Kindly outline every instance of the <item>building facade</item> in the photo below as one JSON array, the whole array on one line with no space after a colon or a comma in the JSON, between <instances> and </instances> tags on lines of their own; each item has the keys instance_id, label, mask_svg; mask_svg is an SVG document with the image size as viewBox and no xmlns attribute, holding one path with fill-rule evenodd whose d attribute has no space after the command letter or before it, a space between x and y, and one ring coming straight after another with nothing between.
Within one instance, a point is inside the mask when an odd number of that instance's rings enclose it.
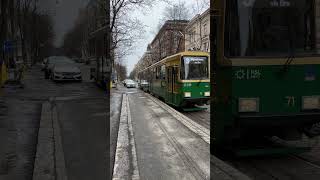
<instances>
[{"instance_id":1,"label":"building facade","mask_svg":"<svg viewBox=\"0 0 320 180\"><path fill-rule=\"evenodd\" d=\"M189 23L185 30L186 34L185 43L185 49L188 50L192 50L209 52L210 50L210 9L207 9L204 13L196 15Z\"/></svg>"},{"instance_id":2,"label":"building facade","mask_svg":"<svg viewBox=\"0 0 320 180\"><path fill-rule=\"evenodd\" d=\"M150 50L152 54L152 59L153 63L159 61L164 58L177 53L185 51L185 29L188 24L189 21L185 20L167 20L161 28L158 33L153 40L150 45Z\"/></svg>"}]
</instances>

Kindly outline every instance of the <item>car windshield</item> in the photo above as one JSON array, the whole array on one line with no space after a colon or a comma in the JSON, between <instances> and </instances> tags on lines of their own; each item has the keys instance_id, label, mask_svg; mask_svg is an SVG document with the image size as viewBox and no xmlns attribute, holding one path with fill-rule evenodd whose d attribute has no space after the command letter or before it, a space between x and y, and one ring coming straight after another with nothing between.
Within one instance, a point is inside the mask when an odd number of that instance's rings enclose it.
<instances>
[{"instance_id":1,"label":"car windshield","mask_svg":"<svg viewBox=\"0 0 320 180\"><path fill-rule=\"evenodd\" d=\"M315 19L314 15L313 0L229 0L227 3L227 7L225 25L225 55L229 57L236 56L273 56L304 55L315 55L320 53L316 46Z\"/></svg>"},{"instance_id":2,"label":"car windshield","mask_svg":"<svg viewBox=\"0 0 320 180\"><path fill-rule=\"evenodd\" d=\"M54 65L61 64L74 64L74 62L70 59L66 57L62 56L60 57L51 57L48 62L50 64L56 64Z\"/></svg>"},{"instance_id":3,"label":"car windshield","mask_svg":"<svg viewBox=\"0 0 320 180\"><path fill-rule=\"evenodd\" d=\"M54 66L56 68L61 68L66 67L70 68L75 67L79 67L77 65L73 63L69 63L59 62L60 63L55 63Z\"/></svg>"},{"instance_id":4,"label":"car windshield","mask_svg":"<svg viewBox=\"0 0 320 180\"><path fill-rule=\"evenodd\" d=\"M209 78L208 65L208 57L197 57L185 56L182 58L181 67L181 79L184 80L207 79Z\"/></svg>"}]
</instances>

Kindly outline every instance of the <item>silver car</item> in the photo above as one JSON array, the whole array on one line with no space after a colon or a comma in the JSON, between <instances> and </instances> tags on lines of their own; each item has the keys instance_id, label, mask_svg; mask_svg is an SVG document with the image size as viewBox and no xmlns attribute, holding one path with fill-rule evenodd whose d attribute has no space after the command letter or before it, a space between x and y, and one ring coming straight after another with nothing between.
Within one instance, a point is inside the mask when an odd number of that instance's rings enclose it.
<instances>
[{"instance_id":1,"label":"silver car","mask_svg":"<svg viewBox=\"0 0 320 180\"><path fill-rule=\"evenodd\" d=\"M52 56L48 58L47 59L47 60L45 64L45 70L44 68L45 73L45 77L46 79L51 78L53 71L53 67L54 69L55 65L60 64L75 64L75 62L74 62L70 59L64 56Z\"/></svg>"},{"instance_id":2,"label":"silver car","mask_svg":"<svg viewBox=\"0 0 320 180\"><path fill-rule=\"evenodd\" d=\"M136 87L136 83L132 80L127 80L125 84L126 87L129 88L135 88Z\"/></svg>"},{"instance_id":3,"label":"silver car","mask_svg":"<svg viewBox=\"0 0 320 180\"><path fill-rule=\"evenodd\" d=\"M55 81L71 81L69 80L76 81L82 81L82 77L81 70L76 65L76 64L71 63L68 63L64 64L56 64L52 70L51 79Z\"/></svg>"}]
</instances>

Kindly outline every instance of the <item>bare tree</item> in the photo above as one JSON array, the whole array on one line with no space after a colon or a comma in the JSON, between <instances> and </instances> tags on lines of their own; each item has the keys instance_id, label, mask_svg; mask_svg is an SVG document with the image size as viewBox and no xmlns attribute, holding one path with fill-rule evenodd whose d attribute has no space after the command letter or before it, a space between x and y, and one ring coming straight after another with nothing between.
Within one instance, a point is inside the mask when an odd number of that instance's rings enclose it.
<instances>
[{"instance_id":1,"label":"bare tree","mask_svg":"<svg viewBox=\"0 0 320 180\"><path fill-rule=\"evenodd\" d=\"M38 0L19 0L18 2L17 0L18 19L18 24L20 35L21 45L23 61L26 63L27 57L27 53L26 40L29 35L30 35L31 31L29 31L31 19L31 14L32 14L36 13Z\"/></svg>"},{"instance_id":2,"label":"bare tree","mask_svg":"<svg viewBox=\"0 0 320 180\"><path fill-rule=\"evenodd\" d=\"M193 13L191 14L200 14L202 13L210 7L210 0L192 0L195 1L194 5L193 5L189 8L192 9Z\"/></svg>"},{"instance_id":3,"label":"bare tree","mask_svg":"<svg viewBox=\"0 0 320 180\"><path fill-rule=\"evenodd\" d=\"M127 78L127 67L125 65L117 63L115 63L115 67L114 67L118 73L117 73L119 77L117 78L121 81Z\"/></svg>"},{"instance_id":4,"label":"bare tree","mask_svg":"<svg viewBox=\"0 0 320 180\"><path fill-rule=\"evenodd\" d=\"M144 30L144 26L142 22L138 19L132 16L133 12L140 10L145 11L152 7L153 4L158 1L148 0L111 0L111 13L110 30L112 35L112 39L111 50L114 51L114 55L113 59L121 59L125 56L131 53L131 51L135 44L139 39L143 38Z\"/></svg>"},{"instance_id":5,"label":"bare tree","mask_svg":"<svg viewBox=\"0 0 320 180\"><path fill-rule=\"evenodd\" d=\"M161 20L186 20L190 19L190 14L189 10L186 5L186 4L180 1L172 5L167 6L163 14L163 19Z\"/></svg>"}]
</instances>

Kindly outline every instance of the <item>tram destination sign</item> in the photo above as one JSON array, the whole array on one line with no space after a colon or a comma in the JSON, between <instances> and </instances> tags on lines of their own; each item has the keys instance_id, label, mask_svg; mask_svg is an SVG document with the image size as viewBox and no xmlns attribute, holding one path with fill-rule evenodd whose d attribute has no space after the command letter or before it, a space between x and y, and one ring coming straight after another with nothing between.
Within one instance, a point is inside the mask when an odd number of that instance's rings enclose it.
<instances>
[{"instance_id":1,"label":"tram destination sign","mask_svg":"<svg viewBox=\"0 0 320 180\"><path fill-rule=\"evenodd\" d=\"M242 0L241 3L243 7L251 8L252 7L264 6L277 7L290 7L294 4L292 4L292 0Z\"/></svg>"}]
</instances>

